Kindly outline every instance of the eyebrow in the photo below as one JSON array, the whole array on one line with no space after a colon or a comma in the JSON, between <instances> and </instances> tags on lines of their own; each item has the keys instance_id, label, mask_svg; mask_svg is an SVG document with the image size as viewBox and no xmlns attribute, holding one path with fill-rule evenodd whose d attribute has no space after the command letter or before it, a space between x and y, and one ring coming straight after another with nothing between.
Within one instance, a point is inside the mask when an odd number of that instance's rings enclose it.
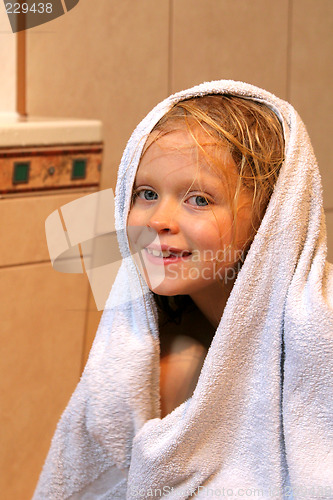
<instances>
[{"instance_id":1,"label":"eyebrow","mask_svg":"<svg viewBox=\"0 0 333 500\"><path fill-rule=\"evenodd\" d=\"M209 181L203 179L191 178L184 178L180 180L178 186L185 191L192 190L205 191L209 192L213 188L214 190L217 189L220 191L223 189L224 185L223 180L212 176L211 180ZM150 179L148 174L148 176L138 182L138 179L136 178L133 185L133 189L136 189L140 185L150 185L154 188L154 183L152 179ZM154 179L155 183L157 181Z\"/></svg>"}]
</instances>

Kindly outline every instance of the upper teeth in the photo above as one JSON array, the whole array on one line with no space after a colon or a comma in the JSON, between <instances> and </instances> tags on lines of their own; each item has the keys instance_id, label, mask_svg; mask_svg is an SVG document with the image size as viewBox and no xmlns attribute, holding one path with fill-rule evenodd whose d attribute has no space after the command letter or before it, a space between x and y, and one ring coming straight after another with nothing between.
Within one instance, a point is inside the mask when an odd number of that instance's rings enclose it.
<instances>
[{"instance_id":1,"label":"upper teeth","mask_svg":"<svg viewBox=\"0 0 333 500\"><path fill-rule=\"evenodd\" d=\"M158 250L147 248L146 249L148 252L149 253L157 257L168 257L172 254L167 250L160 251Z\"/></svg>"}]
</instances>

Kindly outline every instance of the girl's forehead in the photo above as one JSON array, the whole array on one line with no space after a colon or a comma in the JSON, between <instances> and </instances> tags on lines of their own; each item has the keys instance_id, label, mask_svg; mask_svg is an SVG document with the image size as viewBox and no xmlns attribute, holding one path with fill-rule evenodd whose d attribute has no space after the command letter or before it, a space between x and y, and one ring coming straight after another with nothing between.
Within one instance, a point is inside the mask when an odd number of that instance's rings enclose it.
<instances>
[{"instance_id":1,"label":"girl's forehead","mask_svg":"<svg viewBox=\"0 0 333 500\"><path fill-rule=\"evenodd\" d=\"M155 130L149 136L144 147L139 166L139 170L161 160L165 161L178 159L184 162L188 161L190 163L194 161L202 167L213 167L214 172L216 165L234 167L234 163L231 155L228 149L223 143L207 133L207 132L198 125L189 130L184 126L168 131L163 131Z\"/></svg>"},{"instance_id":2,"label":"girl's forehead","mask_svg":"<svg viewBox=\"0 0 333 500\"><path fill-rule=\"evenodd\" d=\"M184 124L180 123L171 129L154 130L149 135L143 149L143 156L148 152L152 145L156 145L162 149L187 150L195 149L197 147L206 144L211 144L216 143L216 140L211 136L202 128L198 125L191 126L191 129Z\"/></svg>"}]
</instances>

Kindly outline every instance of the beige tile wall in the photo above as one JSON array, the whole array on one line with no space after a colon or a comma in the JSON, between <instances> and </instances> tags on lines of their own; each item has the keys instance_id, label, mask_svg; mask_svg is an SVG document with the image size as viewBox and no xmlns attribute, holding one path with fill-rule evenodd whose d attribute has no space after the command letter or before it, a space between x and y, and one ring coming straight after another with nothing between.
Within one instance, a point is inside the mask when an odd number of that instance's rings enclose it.
<instances>
[{"instance_id":1,"label":"beige tile wall","mask_svg":"<svg viewBox=\"0 0 333 500\"><path fill-rule=\"evenodd\" d=\"M17 82L16 67L16 60L17 40L16 36L13 35L7 14L5 9L1 5L0 14L0 50L1 72L2 76L0 82L0 113L15 113L16 109L16 86Z\"/></svg>"},{"instance_id":2,"label":"beige tile wall","mask_svg":"<svg viewBox=\"0 0 333 500\"><path fill-rule=\"evenodd\" d=\"M45 221L48 216L59 207L76 199L94 192L91 188L74 193L62 194L58 192L52 194L14 196L0 200L0 221L1 233L6 237L0 238L0 267L11 266L26 263L31 263L49 260L49 253L46 240L45 229Z\"/></svg>"},{"instance_id":3,"label":"beige tile wall","mask_svg":"<svg viewBox=\"0 0 333 500\"><path fill-rule=\"evenodd\" d=\"M1 421L0 480L1 497L5 500L30 499L47 452L55 426L79 378L82 368L85 339L89 284L86 274L65 274L54 271L50 263L44 229L46 217L59 207L91 192L92 189L74 193L59 193L0 199L0 225L3 236L0 240L0 315L1 319L0 338L1 349L0 364Z\"/></svg>"},{"instance_id":4,"label":"beige tile wall","mask_svg":"<svg viewBox=\"0 0 333 500\"><path fill-rule=\"evenodd\" d=\"M253 0L249 1L237 0L174 0L173 4L172 29L172 61L171 72L172 90L179 90L204 81L219 79L230 79L246 81L262 87L282 97L286 97L287 72L288 18L288 0L279 0L279 2L269 2L265 0Z\"/></svg>"},{"instance_id":5,"label":"beige tile wall","mask_svg":"<svg viewBox=\"0 0 333 500\"><path fill-rule=\"evenodd\" d=\"M47 452L58 419L77 383L81 369L88 286L87 278L82 274L64 274L55 272L49 263L4 268L0 269L1 323L0 335L1 351L0 361L1 425L0 468L1 472L0 486L1 496L4 500L19 500L30 499Z\"/></svg>"}]
</instances>

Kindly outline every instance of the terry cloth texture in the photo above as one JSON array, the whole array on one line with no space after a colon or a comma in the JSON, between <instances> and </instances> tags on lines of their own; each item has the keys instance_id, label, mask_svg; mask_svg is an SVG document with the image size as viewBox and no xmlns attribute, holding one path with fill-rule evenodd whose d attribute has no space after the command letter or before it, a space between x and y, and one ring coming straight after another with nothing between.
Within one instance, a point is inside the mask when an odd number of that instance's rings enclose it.
<instances>
[{"instance_id":1,"label":"terry cloth texture","mask_svg":"<svg viewBox=\"0 0 333 500\"><path fill-rule=\"evenodd\" d=\"M112 289L83 375L59 423L34 496L34 500L93 499L123 499L134 500L164 496L171 500L214 497L232 497L252 494L269 499L310 498L333 499L333 430L332 421L333 323L333 266L326 262L327 247L320 175L305 126L292 106L263 90L241 82L213 81L173 95L155 107L135 130L126 147L119 170L116 194L116 227L119 232L119 243L124 259ZM159 383L159 337L156 308L151 294L130 258L125 228L130 204L132 186L145 139L158 120L178 101L194 96L226 93L266 103L276 114L283 125L286 146L285 160L267 210L234 285L207 355L193 396L164 418L160 418Z\"/></svg>"}]
</instances>

